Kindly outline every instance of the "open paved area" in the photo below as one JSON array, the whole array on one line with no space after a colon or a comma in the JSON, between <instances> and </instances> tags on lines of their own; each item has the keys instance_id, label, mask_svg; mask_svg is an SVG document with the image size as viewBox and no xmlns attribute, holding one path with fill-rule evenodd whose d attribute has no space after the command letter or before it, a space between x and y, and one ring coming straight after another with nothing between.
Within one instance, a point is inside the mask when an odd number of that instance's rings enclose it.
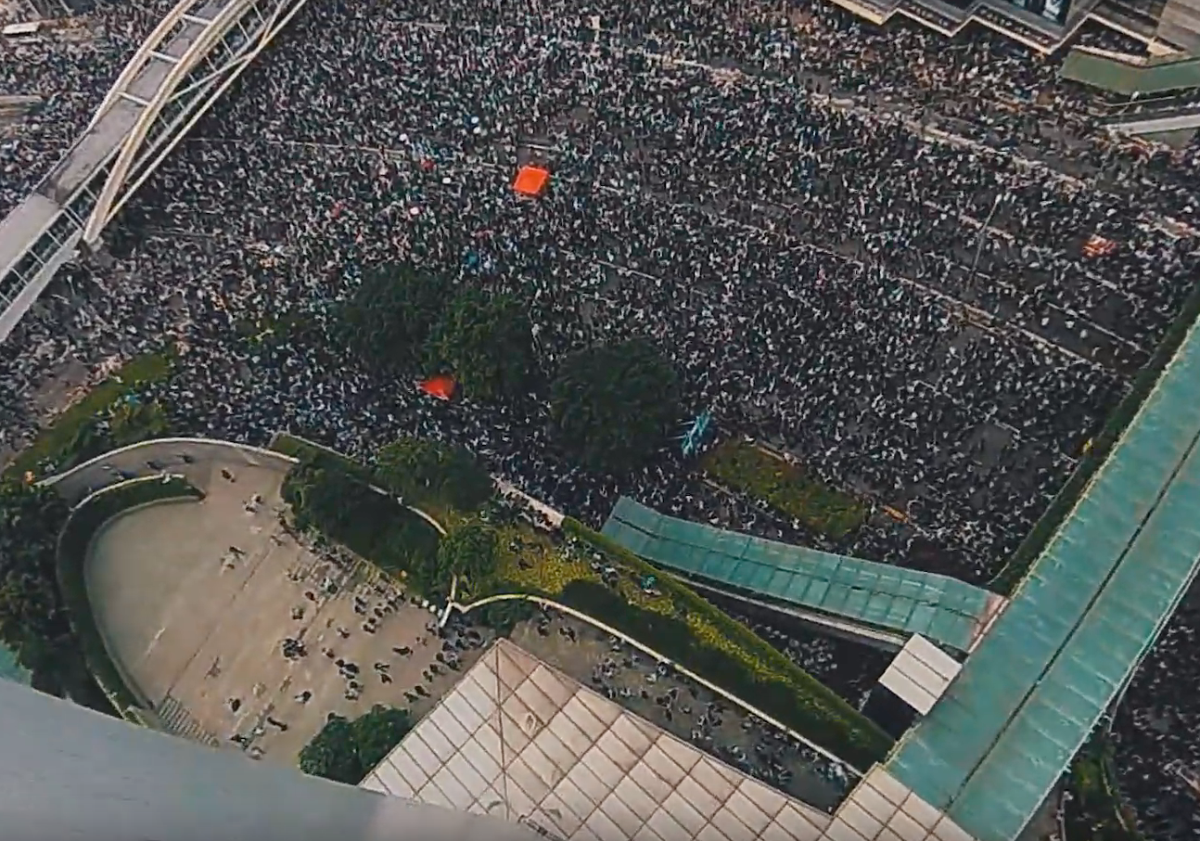
<instances>
[{"instance_id":1,"label":"open paved area","mask_svg":"<svg viewBox=\"0 0 1200 841\"><path fill-rule=\"evenodd\" d=\"M429 630L434 616L373 575L370 566L311 547L288 532L280 519L282 469L231 462L189 463L187 473L208 491L204 501L161 504L136 511L111 523L93 544L87 570L88 586L98 624L126 677L148 698L169 728L190 738L246 750L269 759L290 764L332 711L352 718L379 704L409 707L418 717L458 675L437 661L445 643ZM286 658L282 647L288 638L303 644L304 654ZM359 671L352 675L339 668L337 660L352 663ZM465 666L474 651L456 653ZM374 667L386 663L387 679Z\"/></svg>"}]
</instances>

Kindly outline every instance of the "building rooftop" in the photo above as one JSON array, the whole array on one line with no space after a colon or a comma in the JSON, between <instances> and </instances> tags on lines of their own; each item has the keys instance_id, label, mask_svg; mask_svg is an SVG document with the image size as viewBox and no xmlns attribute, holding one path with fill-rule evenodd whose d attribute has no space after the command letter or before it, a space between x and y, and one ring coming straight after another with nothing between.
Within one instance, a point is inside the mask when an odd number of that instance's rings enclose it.
<instances>
[{"instance_id":1,"label":"building rooftop","mask_svg":"<svg viewBox=\"0 0 1200 841\"><path fill-rule=\"evenodd\" d=\"M379 766L360 785L366 789L454 809L493 815L533 825L539 831L566 841L675 841L686 838L707 841L817 841L832 818L719 761L571 679L509 641L497 642Z\"/></svg>"},{"instance_id":2,"label":"building rooftop","mask_svg":"<svg viewBox=\"0 0 1200 841\"><path fill-rule=\"evenodd\" d=\"M969 651L1005 600L983 589L946 576L917 571L764 539L663 515L626 497L619 499L602 532L632 552L663 568L779 602L907 636L917 634L961 652Z\"/></svg>"},{"instance_id":3,"label":"building rooftop","mask_svg":"<svg viewBox=\"0 0 1200 841\"><path fill-rule=\"evenodd\" d=\"M934 807L942 810L981 841L1006 841L1019 835L1155 641L1200 567L1200 523L1194 513L1200 494L1200 328L1194 327L1127 431L1002 614L931 712L909 734L888 763L889 773Z\"/></svg>"}]
</instances>

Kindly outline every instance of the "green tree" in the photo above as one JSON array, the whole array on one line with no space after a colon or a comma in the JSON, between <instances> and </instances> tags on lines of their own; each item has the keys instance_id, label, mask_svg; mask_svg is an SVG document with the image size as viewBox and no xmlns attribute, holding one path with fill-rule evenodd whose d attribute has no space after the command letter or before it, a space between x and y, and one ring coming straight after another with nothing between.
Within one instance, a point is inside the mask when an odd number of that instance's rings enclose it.
<instances>
[{"instance_id":1,"label":"green tree","mask_svg":"<svg viewBox=\"0 0 1200 841\"><path fill-rule=\"evenodd\" d=\"M382 448L377 463L379 480L390 490L416 506L427 505L439 508L450 508L465 512L476 512L494 496L494 482L469 451L457 445L413 437L404 437Z\"/></svg>"},{"instance_id":2,"label":"green tree","mask_svg":"<svg viewBox=\"0 0 1200 841\"><path fill-rule=\"evenodd\" d=\"M388 373L417 367L432 326L436 323L451 293L451 283L444 275L421 271L408 262L370 267L366 270L361 284L350 301L342 306L339 319L341 339L372 367Z\"/></svg>"},{"instance_id":3,"label":"green tree","mask_svg":"<svg viewBox=\"0 0 1200 841\"><path fill-rule=\"evenodd\" d=\"M351 785L357 785L364 775L358 755L354 730L347 718L331 713L328 717L325 725L299 753L299 767L304 773Z\"/></svg>"},{"instance_id":4,"label":"green tree","mask_svg":"<svg viewBox=\"0 0 1200 841\"><path fill-rule=\"evenodd\" d=\"M630 470L662 444L672 424L679 416L680 387L674 369L652 346L640 339L619 344L597 346L573 354L565 360L551 387L551 416L557 442L582 465L593 471L616 474Z\"/></svg>"},{"instance_id":5,"label":"green tree","mask_svg":"<svg viewBox=\"0 0 1200 841\"><path fill-rule=\"evenodd\" d=\"M443 576L448 578L453 575L464 577L473 583L478 583L495 572L499 557L499 539L495 529L485 523L471 522L452 530L441 542L438 551L438 565Z\"/></svg>"},{"instance_id":6,"label":"green tree","mask_svg":"<svg viewBox=\"0 0 1200 841\"><path fill-rule=\"evenodd\" d=\"M453 300L432 332L427 345L427 361L432 370L452 373L468 397L480 400L518 397L527 391L535 365L532 349L532 327L524 305L511 295L489 293L474 289L462 293Z\"/></svg>"},{"instance_id":7,"label":"green tree","mask_svg":"<svg viewBox=\"0 0 1200 841\"><path fill-rule=\"evenodd\" d=\"M300 751L299 766L304 773L356 786L403 738L412 729L412 722L407 710L376 705L368 712L352 721L331 712L322 730Z\"/></svg>"},{"instance_id":8,"label":"green tree","mask_svg":"<svg viewBox=\"0 0 1200 841\"><path fill-rule=\"evenodd\" d=\"M68 516L67 506L52 490L14 482L0 483L0 641L16 653L18 662L33 673L34 680L40 687L57 688L60 695L75 680L77 651L58 587L55 562L57 536Z\"/></svg>"},{"instance_id":9,"label":"green tree","mask_svg":"<svg viewBox=\"0 0 1200 841\"><path fill-rule=\"evenodd\" d=\"M366 476L352 474L332 460L319 457L306 458L290 470L282 488L282 496L291 508L296 527L302 530L313 529L389 572L422 570L436 558L439 535L429 523L397 502L389 494L374 491Z\"/></svg>"},{"instance_id":10,"label":"green tree","mask_svg":"<svg viewBox=\"0 0 1200 841\"><path fill-rule=\"evenodd\" d=\"M356 719L352 724L359 762L363 770L360 779L386 757L412 728L413 724L411 717L406 709L376 705L369 712Z\"/></svg>"}]
</instances>

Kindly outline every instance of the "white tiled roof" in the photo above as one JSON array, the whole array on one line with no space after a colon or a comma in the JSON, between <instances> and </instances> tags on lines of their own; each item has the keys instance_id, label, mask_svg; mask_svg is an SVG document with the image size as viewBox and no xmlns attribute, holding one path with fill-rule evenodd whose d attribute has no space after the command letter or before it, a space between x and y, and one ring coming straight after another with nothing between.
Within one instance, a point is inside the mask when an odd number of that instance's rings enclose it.
<instances>
[{"instance_id":1,"label":"white tiled roof","mask_svg":"<svg viewBox=\"0 0 1200 841\"><path fill-rule=\"evenodd\" d=\"M528 822L565 841L817 841L830 823L830 817L724 764L571 679L504 639L491 649L361 784L365 788L452 808Z\"/></svg>"},{"instance_id":2,"label":"white tiled roof","mask_svg":"<svg viewBox=\"0 0 1200 841\"><path fill-rule=\"evenodd\" d=\"M893 660L880 679L881 683L923 716L927 714L941 697L962 668L960 663L920 635L913 635Z\"/></svg>"}]
</instances>

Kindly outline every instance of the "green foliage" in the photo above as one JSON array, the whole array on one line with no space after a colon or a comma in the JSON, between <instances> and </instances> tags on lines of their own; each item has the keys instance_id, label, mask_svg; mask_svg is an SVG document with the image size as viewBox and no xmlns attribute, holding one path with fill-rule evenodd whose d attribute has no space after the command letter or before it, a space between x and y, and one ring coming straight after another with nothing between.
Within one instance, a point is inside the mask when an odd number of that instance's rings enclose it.
<instances>
[{"instance_id":1,"label":"green foliage","mask_svg":"<svg viewBox=\"0 0 1200 841\"><path fill-rule=\"evenodd\" d=\"M143 403L139 402L119 401L110 410L108 418L108 437L114 447L124 447L154 438L161 437L167 433L169 425L165 410L161 404L156 401Z\"/></svg>"},{"instance_id":2,"label":"green foliage","mask_svg":"<svg viewBox=\"0 0 1200 841\"><path fill-rule=\"evenodd\" d=\"M399 708L389 708L377 704L372 710L354 721L353 726L359 759L364 771L363 776L387 756L412 728L413 723L407 710Z\"/></svg>"},{"instance_id":3,"label":"green foliage","mask_svg":"<svg viewBox=\"0 0 1200 841\"><path fill-rule=\"evenodd\" d=\"M299 761L300 769L305 773L350 785L357 785L403 738L412 729L412 722L407 710L376 705L367 713L352 721L336 714L330 714L324 727L300 752Z\"/></svg>"},{"instance_id":4,"label":"green foliage","mask_svg":"<svg viewBox=\"0 0 1200 841\"><path fill-rule=\"evenodd\" d=\"M370 468L358 463L336 451L289 433L281 432L274 435L269 445L270 449L328 470L336 470L354 477L368 484L376 480Z\"/></svg>"},{"instance_id":5,"label":"green foliage","mask_svg":"<svg viewBox=\"0 0 1200 841\"><path fill-rule=\"evenodd\" d=\"M299 767L302 772L349 785L357 785L365 775L358 758L353 729L347 719L331 712L324 727L299 753Z\"/></svg>"},{"instance_id":6,"label":"green foliage","mask_svg":"<svg viewBox=\"0 0 1200 841\"><path fill-rule=\"evenodd\" d=\"M497 568L499 542L496 530L487 524L476 522L470 522L456 528L440 543L437 561L444 579L454 574L473 582L483 581L487 577L493 575Z\"/></svg>"},{"instance_id":7,"label":"green foliage","mask_svg":"<svg viewBox=\"0 0 1200 841\"><path fill-rule=\"evenodd\" d=\"M468 397L479 400L517 398L528 391L536 365L532 350L532 328L525 306L511 295L487 293L473 288L462 293L453 300L432 332L427 346L427 357L430 370L452 372Z\"/></svg>"},{"instance_id":8,"label":"green foliage","mask_svg":"<svg viewBox=\"0 0 1200 841\"><path fill-rule=\"evenodd\" d=\"M1113 777L1112 759L1113 745L1105 733L1097 733L1075 758L1067 778L1067 788L1071 795L1064 811L1067 839L1085 839L1089 841L1145 841L1136 827L1136 818L1128 807L1123 804Z\"/></svg>"},{"instance_id":9,"label":"green foliage","mask_svg":"<svg viewBox=\"0 0 1200 841\"><path fill-rule=\"evenodd\" d=\"M573 581L558 595L545 593L641 641L704 678L742 698L861 770L883 759L893 742L880 728L746 627L710 604L680 582L662 573L613 541L568 517L563 524L563 531L598 553L615 567L638 579L653 573L670 609L667 614L649 604L634 604L627 589L619 593L595 581Z\"/></svg>"},{"instance_id":10,"label":"green foliage","mask_svg":"<svg viewBox=\"0 0 1200 841\"><path fill-rule=\"evenodd\" d=\"M84 398L67 409L55 419L51 425L40 433L32 444L21 452L5 470L2 477L4 482L20 482L28 471L40 477L64 470L76 463L111 449L113 444L104 430L107 415L118 402L142 389L145 385L166 379L172 370L174 357L171 352L142 355L133 359L107 380L93 388Z\"/></svg>"},{"instance_id":11,"label":"green foliage","mask_svg":"<svg viewBox=\"0 0 1200 841\"><path fill-rule=\"evenodd\" d=\"M709 452L702 461L703 469L719 482L732 489L767 502L784 514L833 539L839 539L859 528L869 515L869 509L862 501L851 495L832 488L800 468L754 445L740 441L729 440Z\"/></svg>"},{"instance_id":12,"label":"green foliage","mask_svg":"<svg viewBox=\"0 0 1200 841\"><path fill-rule=\"evenodd\" d=\"M283 499L290 505L298 528L303 529L313 528L388 572L395 574L423 570L436 561L439 535L430 524L386 494L375 490L361 478L344 470L335 458L318 454L315 458L305 458L289 472L282 489Z\"/></svg>"},{"instance_id":13,"label":"green foliage","mask_svg":"<svg viewBox=\"0 0 1200 841\"><path fill-rule=\"evenodd\" d=\"M478 511L493 497L495 490L493 480L466 449L455 445L412 437L403 437L381 449L377 463L377 475L382 484L416 506L439 510L448 508L467 513Z\"/></svg>"},{"instance_id":14,"label":"green foliage","mask_svg":"<svg viewBox=\"0 0 1200 841\"><path fill-rule=\"evenodd\" d=\"M603 345L581 351L567 358L551 386L551 415L558 443L587 469L604 473L623 473L635 467L662 444L672 424L679 416L680 390L675 370L649 343L636 340L614 345Z\"/></svg>"},{"instance_id":15,"label":"green foliage","mask_svg":"<svg viewBox=\"0 0 1200 841\"><path fill-rule=\"evenodd\" d=\"M1019 546L1003 569L990 584L991 590L1006 596L1011 596L1058 529L1068 517L1091 480L1117 443L1155 386L1163 371L1179 349L1192 326L1200 315L1200 284L1192 292L1150 360L1138 375L1129 391L1113 411L1085 454L1080 458L1071 476Z\"/></svg>"},{"instance_id":16,"label":"green foliage","mask_svg":"<svg viewBox=\"0 0 1200 841\"><path fill-rule=\"evenodd\" d=\"M115 709L124 717L137 714L128 712L146 705L126 682L120 670L110 657L101 632L96 623L87 591L84 570L90 544L100 529L115 516L135 506L172 499L200 499L204 494L182 479L173 477L166 481L156 476L129 481L92 497L72 513L58 539L57 550L52 554L57 584L74 639L89 672Z\"/></svg>"},{"instance_id":17,"label":"green foliage","mask_svg":"<svg viewBox=\"0 0 1200 841\"><path fill-rule=\"evenodd\" d=\"M0 486L0 639L17 653L19 662L33 672L45 663L31 661L39 658L47 645L56 645L69 635L69 626L62 608L55 576L55 550L58 533L66 521L68 512L65 504L52 490L16 483Z\"/></svg>"},{"instance_id":18,"label":"green foliage","mask_svg":"<svg viewBox=\"0 0 1200 841\"><path fill-rule=\"evenodd\" d=\"M374 266L366 271L362 282L352 299L342 307L339 318L343 340L371 366L382 371L395 372L417 366L432 328L438 320L451 290L449 280L441 275L426 273L407 263Z\"/></svg>"},{"instance_id":19,"label":"green foliage","mask_svg":"<svg viewBox=\"0 0 1200 841\"><path fill-rule=\"evenodd\" d=\"M491 629L499 636L509 636L517 624L532 618L537 614L537 608L529 602L521 599L508 599L487 604L471 612L471 617L480 624Z\"/></svg>"}]
</instances>

